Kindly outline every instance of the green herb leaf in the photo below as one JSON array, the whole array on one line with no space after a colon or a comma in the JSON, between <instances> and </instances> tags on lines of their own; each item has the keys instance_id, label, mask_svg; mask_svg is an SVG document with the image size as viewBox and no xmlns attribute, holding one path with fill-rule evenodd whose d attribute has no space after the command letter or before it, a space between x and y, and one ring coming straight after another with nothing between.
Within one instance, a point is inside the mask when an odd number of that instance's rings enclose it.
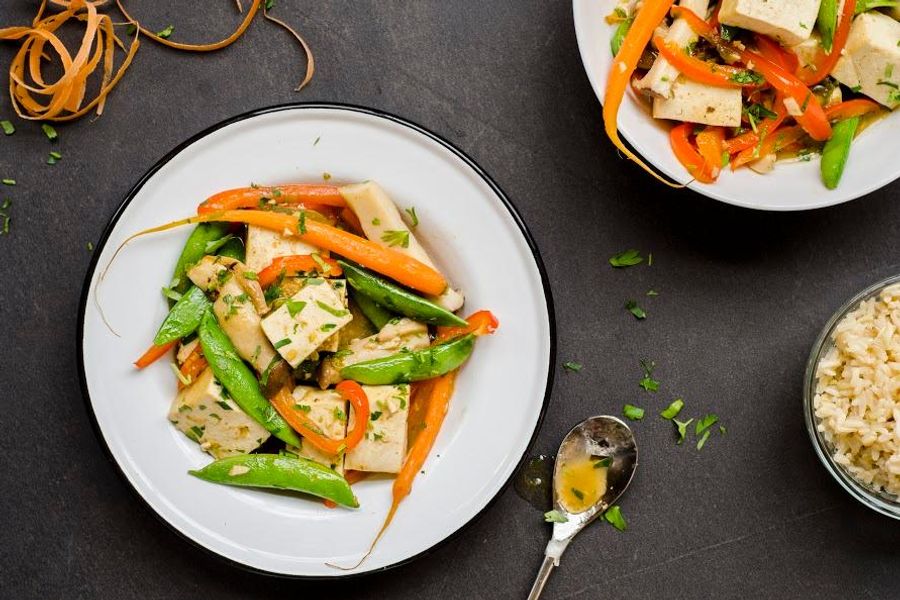
<instances>
[{"instance_id":1,"label":"green herb leaf","mask_svg":"<svg viewBox=\"0 0 900 600\"><path fill-rule=\"evenodd\" d=\"M176 302L182 298L182 294L174 290L169 287L162 287L161 290L163 295L167 298Z\"/></svg>"},{"instance_id":2,"label":"green herb leaf","mask_svg":"<svg viewBox=\"0 0 900 600\"><path fill-rule=\"evenodd\" d=\"M384 232L381 237L381 240L391 246L400 246L406 249L409 245L409 231L403 230L390 230Z\"/></svg>"},{"instance_id":3,"label":"green herb leaf","mask_svg":"<svg viewBox=\"0 0 900 600\"><path fill-rule=\"evenodd\" d=\"M609 260L610 265L616 268L623 268L633 266L639 264L644 261L644 259L638 250L630 249L613 255Z\"/></svg>"},{"instance_id":4,"label":"green herb leaf","mask_svg":"<svg viewBox=\"0 0 900 600\"><path fill-rule=\"evenodd\" d=\"M51 165L55 165L62 157L61 153L55 151L51 151L48 156L46 164Z\"/></svg>"},{"instance_id":5,"label":"green herb leaf","mask_svg":"<svg viewBox=\"0 0 900 600\"><path fill-rule=\"evenodd\" d=\"M382 411L375 411L370 414L370 420L372 421L376 421L383 415Z\"/></svg>"},{"instance_id":6,"label":"green herb leaf","mask_svg":"<svg viewBox=\"0 0 900 600\"><path fill-rule=\"evenodd\" d=\"M326 332L334 330L337 326L336 324L332 323L326 323L320 327L321 332Z\"/></svg>"},{"instance_id":7,"label":"green herb leaf","mask_svg":"<svg viewBox=\"0 0 900 600\"><path fill-rule=\"evenodd\" d=\"M677 442L680 445L684 440L686 436L687 432L687 428L694 419L690 419L684 422L679 421L673 418L672 421L675 425L679 436Z\"/></svg>"},{"instance_id":8,"label":"green herb leaf","mask_svg":"<svg viewBox=\"0 0 900 600\"><path fill-rule=\"evenodd\" d=\"M58 134L54 127L46 123L41 125L43 131L45 135L50 141L54 141L58 139Z\"/></svg>"},{"instance_id":9,"label":"green herb leaf","mask_svg":"<svg viewBox=\"0 0 900 600\"><path fill-rule=\"evenodd\" d=\"M582 364L574 361L566 361L562 366L566 371L571 372L580 372L584 366Z\"/></svg>"},{"instance_id":10,"label":"green herb leaf","mask_svg":"<svg viewBox=\"0 0 900 600\"><path fill-rule=\"evenodd\" d=\"M306 211L301 211L298 220L298 232L302 235L307 233L306 222Z\"/></svg>"},{"instance_id":11,"label":"green herb leaf","mask_svg":"<svg viewBox=\"0 0 900 600\"><path fill-rule=\"evenodd\" d=\"M419 219L416 213L416 208L414 207L405 208L405 212L409 215L411 226L411 228L416 228L419 224Z\"/></svg>"},{"instance_id":12,"label":"green herb leaf","mask_svg":"<svg viewBox=\"0 0 900 600\"><path fill-rule=\"evenodd\" d=\"M665 409L659 414L666 419L673 419L680 413L684 406L683 400L679 398L675 400Z\"/></svg>"},{"instance_id":13,"label":"green herb leaf","mask_svg":"<svg viewBox=\"0 0 900 600\"><path fill-rule=\"evenodd\" d=\"M545 522L554 523L564 523L568 521L568 518L563 514L556 510L552 510L544 513L544 518Z\"/></svg>"},{"instance_id":14,"label":"green herb leaf","mask_svg":"<svg viewBox=\"0 0 900 600\"><path fill-rule=\"evenodd\" d=\"M710 430L706 430L700 438L697 444L697 450L701 450L710 436L711 432Z\"/></svg>"},{"instance_id":15,"label":"green herb leaf","mask_svg":"<svg viewBox=\"0 0 900 600\"><path fill-rule=\"evenodd\" d=\"M638 407L630 404L625 404L623 408L623 412L624 416L630 420L639 420L643 419L645 413L644 409Z\"/></svg>"},{"instance_id":16,"label":"green herb leaf","mask_svg":"<svg viewBox=\"0 0 900 600\"><path fill-rule=\"evenodd\" d=\"M349 314L349 311L344 309L336 309L325 303L317 300L317 304L319 308L328 313L336 317L343 317Z\"/></svg>"},{"instance_id":17,"label":"green herb leaf","mask_svg":"<svg viewBox=\"0 0 900 600\"><path fill-rule=\"evenodd\" d=\"M226 401L222 400L216 400L216 404L217 404L224 410L228 411L232 411L233 409Z\"/></svg>"},{"instance_id":18,"label":"green herb leaf","mask_svg":"<svg viewBox=\"0 0 900 600\"><path fill-rule=\"evenodd\" d=\"M580 490L576 488L572 487L571 490L572 494L579 500L583 501L584 499L584 493Z\"/></svg>"},{"instance_id":19,"label":"green herb leaf","mask_svg":"<svg viewBox=\"0 0 900 600\"><path fill-rule=\"evenodd\" d=\"M1 183L8 186L15 186L17 182L13 179L9 178L5 178L1 180L0 179L0 183Z\"/></svg>"},{"instance_id":20,"label":"green herb leaf","mask_svg":"<svg viewBox=\"0 0 900 600\"><path fill-rule=\"evenodd\" d=\"M274 7L275 1L276 0L266 0L265 3L265 8L266 10L270 10Z\"/></svg>"},{"instance_id":21,"label":"green herb leaf","mask_svg":"<svg viewBox=\"0 0 900 600\"><path fill-rule=\"evenodd\" d=\"M652 373L656 365L656 363L652 361L641 360L640 363L644 373L644 375L639 384L645 391L654 393L658 391L660 382L652 378Z\"/></svg>"},{"instance_id":22,"label":"green herb leaf","mask_svg":"<svg viewBox=\"0 0 900 600\"><path fill-rule=\"evenodd\" d=\"M594 462L593 468L597 469L602 468L607 468L611 465L613 461L612 457L591 457Z\"/></svg>"},{"instance_id":23,"label":"green herb leaf","mask_svg":"<svg viewBox=\"0 0 900 600\"><path fill-rule=\"evenodd\" d=\"M245 270L243 273L243 277L247 280L254 281L258 281L258 273L257 273L253 271Z\"/></svg>"},{"instance_id":24,"label":"green herb leaf","mask_svg":"<svg viewBox=\"0 0 900 600\"><path fill-rule=\"evenodd\" d=\"M765 82L765 79L760 74L750 70L743 70L733 74L729 79L734 82L744 85L746 84L753 85L759 85Z\"/></svg>"},{"instance_id":25,"label":"green herb leaf","mask_svg":"<svg viewBox=\"0 0 900 600\"><path fill-rule=\"evenodd\" d=\"M720 24L720 35L722 39L729 42L734 40L737 35L740 31L740 28L734 26L730 26L722 24Z\"/></svg>"},{"instance_id":26,"label":"green herb leaf","mask_svg":"<svg viewBox=\"0 0 900 600\"><path fill-rule=\"evenodd\" d=\"M92 252L94 248L94 244L92 242L88 241L86 244L86 247L87 251Z\"/></svg>"},{"instance_id":27,"label":"green herb leaf","mask_svg":"<svg viewBox=\"0 0 900 600\"><path fill-rule=\"evenodd\" d=\"M231 240L235 238L235 236L231 234L227 234L221 238L207 242L204 250L205 254L213 254L219 249Z\"/></svg>"},{"instance_id":28,"label":"green herb leaf","mask_svg":"<svg viewBox=\"0 0 900 600\"><path fill-rule=\"evenodd\" d=\"M610 42L610 47L613 57L617 56L624 40L628 33L634 21L634 17L628 17L617 25Z\"/></svg>"},{"instance_id":29,"label":"green herb leaf","mask_svg":"<svg viewBox=\"0 0 900 600\"><path fill-rule=\"evenodd\" d=\"M604 520L620 531L625 531L627 528L627 524L618 505L614 505L607 509L607 510L604 514Z\"/></svg>"},{"instance_id":30,"label":"green herb leaf","mask_svg":"<svg viewBox=\"0 0 900 600\"><path fill-rule=\"evenodd\" d=\"M281 348L291 343L291 340L288 338L283 338L274 344L273 346L276 350Z\"/></svg>"},{"instance_id":31,"label":"green herb leaf","mask_svg":"<svg viewBox=\"0 0 900 600\"><path fill-rule=\"evenodd\" d=\"M2 120L0 123L0 127L3 131L5 135L9 136L15 133L15 128L11 121L7 120Z\"/></svg>"},{"instance_id":32,"label":"green herb leaf","mask_svg":"<svg viewBox=\"0 0 900 600\"><path fill-rule=\"evenodd\" d=\"M332 176L329 172L323 172L322 177L324 181L328 181L329 180L333 177Z\"/></svg>"},{"instance_id":33,"label":"green herb leaf","mask_svg":"<svg viewBox=\"0 0 900 600\"><path fill-rule=\"evenodd\" d=\"M171 24L162 30L156 33L157 37L164 39L167 39L173 34L175 27Z\"/></svg>"},{"instance_id":34,"label":"green herb leaf","mask_svg":"<svg viewBox=\"0 0 900 600\"><path fill-rule=\"evenodd\" d=\"M898 0L857 0L855 11L855 15L857 15L878 8L896 8L900 3ZM899 41L897 45L900 45Z\"/></svg>"},{"instance_id":35,"label":"green herb leaf","mask_svg":"<svg viewBox=\"0 0 900 600\"><path fill-rule=\"evenodd\" d=\"M625 307L637 320L642 320L646 318L646 312L639 306L635 300L629 300L625 303Z\"/></svg>"},{"instance_id":36,"label":"green herb leaf","mask_svg":"<svg viewBox=\"0 0 900 600\"><path fill-rule=\"evenodd\" d=\"M727 431L724 425L720 425L719 428L720 434L723 435L727 433Z\"/></svg>"},{"instance_id":37,"label":"green herb leaf","mask_svg":"<svg viewBox=\"0 0 900 600\"><path fill-rule=\"evenodd\" d=\"M646 294L646 296L651 297L655 297L659 295L659 294L657 291L653 290L649 290Z\"/></svg>"},{"instance_id":38,"label":"green herb leaf","mask_svg":"<svg viewBox=\"0 0 900 600\"><path fill-rule=\"evenodd\" d=\"M718 417L714 414L708 414L700 419L695 426L695 435L699 435L708 429L713 425L718 422Z\"/></svg>"},{"instance_id":39,"label":"green herb leaf","mask_svg":"<svg viewBox=\"0 0 900 600\"><path fill-rule=\"evenodd\" d=\"M293 318L303 310L307 303L303 301L298 301L288 300L286 303L287 309L291 317Z\"/></svg>"}]
</instances>

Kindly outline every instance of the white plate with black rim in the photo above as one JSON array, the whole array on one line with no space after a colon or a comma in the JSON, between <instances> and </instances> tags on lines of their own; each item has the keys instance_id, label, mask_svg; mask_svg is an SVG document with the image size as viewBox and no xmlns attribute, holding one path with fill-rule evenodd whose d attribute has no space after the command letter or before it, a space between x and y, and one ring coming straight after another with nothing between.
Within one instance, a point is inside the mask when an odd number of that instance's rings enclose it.
<instances>
[{"instance_id":1,"label":"white plate with black rim","mask_svg":"<svg viewBox=\"0 0 900 600\"><path fill-rule=\"evenodd\" d=\"M705 184L693 181L672 152L668 135L671 123L651 118L645 106L629 94L621 107L618 122L620 133L638 153L672 180L685 184L692 190L725 203L756 209L778 211L799 211L835 205L863 196L893 182L900 177L900 109L868 128L854 143L841 183L836 190L828 190L822 183L819 158L815 156L811 160L776 164L773 172L762 176L746 168L736 172L726 169L715 183ZM615 28L606 23L605 18L616 6L615 0L573 0L574 24L582 62L597 98L602 102L613 58L609 44Z\"/></svg>"},{"instance_id":2,"label":"white plate with black rim","mask_svg":"<svg viewBox=\"0 0 900 600\"><path fill-rule=\"evenodd\" d=\"M81 300L79 346L83 394L100 439L130 485L163 521L194 543L241 566L272 574L329 578L386 569L411 560L453 535L483 511L508 483L535 436L548 401L555 350L552 300L538 251L516 211L497 185L466 155L431 132L399 118L369 109L334 104L295 104L256 111L231 119L196 135L158 162L131 190L107 227L89 270ZM429 458L388 531L371 556L356 569L343 572L325 564L353 565L363 556L389 508L392 478L366 480L353 486L362 506L358 510L330 509L304 496L209 484L187 474L212 460L165 419L177 387L165 359L139 373L131 364L153 336L167 309L160 292L190 230L181 229L139 239L125 247L98 286L98 278L119 244L132 233L191 214L198 203L216 191L250 184L320 181L327 171L335 182L377 180L402 207L415 206L421 223L417 231L451 281L467 294L466 312L488 307L502 323L495 335L479 340L473 358L463 367L447 418ZM115 333L103 323L99 305Z\"/></svg>"}]
</instances>

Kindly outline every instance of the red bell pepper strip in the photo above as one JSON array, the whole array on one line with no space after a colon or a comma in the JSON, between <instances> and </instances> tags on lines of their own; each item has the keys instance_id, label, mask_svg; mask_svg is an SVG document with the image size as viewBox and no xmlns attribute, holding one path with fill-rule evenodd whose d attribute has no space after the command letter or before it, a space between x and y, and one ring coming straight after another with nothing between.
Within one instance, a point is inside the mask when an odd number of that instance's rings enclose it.
<instances>
[{"instance_id":1,"label":"red bell pepper strip","mask_svg":"<svg viewBox=\"0 0 900 600\"><path fill-rule=\"evenodd\" d=\"M346 380L337 385L335 389L349 402L354 411L354 426L342 439L334 439L327 437L315 423L302 410L298 409L292 394L287 387L280 389L271 400L272 405L276 410L295 431L302 435L304 439L326 454L337 454L345 450L349 451L356 447L363 438L369 421L369 405L367 396L361 386L353 381Z\"/></svg>"},{"instance_id":2,"label":"red bell pepper strip","mask_svg":"<svg viewBox=\"0 0 900 600\"><path fill-rule=\"evenodd\" d=\"M605 130L609 138L622 154L633 161L659 181L671 187L683 187L669 181L648 165L622 142L619 136L617 125L618 113L638 62L644 50L651 39L657 26L664 20L674 0L645 0L637 14L610 68L603 104L603 115Z\"/></svg>"},{"instance_id":3,"label":"red bell pepper strip","mask_svg":"<svg viewBox=\"0 0 900 600\"><path fill-rule=\"evenodd\" d=\"M673 44L667 42L660 36L655 36L653 41L659 52L669 63L688 78L697 82L719 87L737 88L746 87L758 87L758 75L755 79L750 71L728 65L723 65L699 59L688 54Z\"/></svg>"},{"instance_id":4,"label":"red bell pepper strip","mask_svg":"<svg viewBox=\"0 0 900 600\"><path fill-rule=\"evenodd\" d=\"M258 283L262 288L266 288L276 281L281 276L294 276L301 273L318 272L322 275L336 277L342 275L342 269L336 261L330 258L320 257L318 261L311 255L289 255L275 258L272 263L257 274Z\"/></svg>"},{"instance_id":5,"label":"red bell pepper strip","mask_svg":"<svg viewBox=\"0 0 900 600\"><path fill-rule=\"evenodd\" d=\"M142 369L150 365L163 356L177 344L178 340L174 340L162 345L152 345L134 364L138 369Z\"/></svg>"},{"instance_id":6,"label":"red bell pepper strip","mask_svg":"<svg viewBox=\"0 0 900 600\"><path fill-rule=\"evenodd\" d=\"M792 126L790 127L782 127L766 137L757 147L748 148L744 150L736 157L732 161L732 169L734 170L746 164L773 153L776 153L783 150L792 144L804 138L807 134L800 126Z\"/></svg>"},{"instance_id":7,"label":"red bell pepper strip","mask_svg":"<svg viewBox=\"0 0 900 600\"><path fill-rule=\"evenodd\" d=\"M205 214L225 210L232 210L244 208L258 208L261 202L270 201L277 204L292 203L298 203L309 206L328 206L341 208L345 207L346 203L337 186L320 184L286 184L279 186L260 186L227 190L215 194L198 206L198 214Z\"/></svg>"},{"instance_id":8,"label":"red bell pepper strip","mask_svg":"<svg viewBox=\"0 0 900 600\"><path fill-rule=\"evenodd\" d=\"M754 39L758 50L760 54L790 73L796 72L799 66L799 59L794 53L780 45L779 43L764 35L756 34Z\"/></svg>"},{"instance_id":9,"label":"red bell pepper strip","mask_svg":"<svg viewBox=\"0 0 900 600\"><path fill-rule=\"evenodd\" d=\"M694 129L694 125L690 123L684 123L674 127L670 132L670 142L676 157L687 170L694 179L703 183L714 183L715 177L704 159L695 148L690 140L690 136Z\"/></svg>"},{"instance_id":10,"label":"red bell pepper strip","mask_svg":"<svg viewBox=\"0 0 900 600\"><path fill-rule=\"evenodd\" d=\"M672 9L673 16L684 19L694 31L718 46L722 46L736 53L747 66L762 74L766 81L782 94L785 102L792 101L801 113L793 117L812 138L818 141L827 140L831 135L831 126L818 99L802 81L776 63L755 52L740 48L721 39L717 31L692 11L679 6Z\"/></svg>"},{"instance_id":11,"label":"red bell pepper strip","mask_svg":"<svg viewBox=\"0 0 900 600\"><path fill-rule=\"evenodd\" d=\"M839 60L846 45L849 35L857 4L856 0L844 0L834 37L831 52L827 53L820 47L813 61L809 64L802 65L797 73L801 81L809 87L820 82L831 73Z\"/></svg>"},{"instance_id":12,"label":"red bell pepper strip","mask_svg":"<svg viewBox=\"0 0 900 600\"><path fill-rule=\"evenodd\" d=\"M826 109L826 115L830 121L837 121L858 116L862 116L866 114L880 110L880 105L873 101L859 98L851 100L834 105Z\"/></svg>"},{"instance_id":13,"label":"red bell pepper strip","mask_svg":"<svg viewBox=\"0 0 900 600\"><path fill-rule=\"evenodd\" d=\"M781 125L788 115L780 96L776 96L775 102L772 108L776 115L775 117L768 117L758 124L756 131L749 131L725 141L724 148L731 155L756 146L771 132L775 131Z\"/></svg>"},{"instance_id":14,"label":"red bell pepper strip","mask_svg":"<svg viewBox=\"0 0 900 600\"><path fill-rule=\"evenodd\" d=\"M499 326L499 320L489 311L485 310L481 310L469 316L466 320L468 324L467 326L449 326L439 327L436 339L437 342L443 342L464 335L472 333L477 336L488 335L492 334Z\"/></svg>"}]
</instances>

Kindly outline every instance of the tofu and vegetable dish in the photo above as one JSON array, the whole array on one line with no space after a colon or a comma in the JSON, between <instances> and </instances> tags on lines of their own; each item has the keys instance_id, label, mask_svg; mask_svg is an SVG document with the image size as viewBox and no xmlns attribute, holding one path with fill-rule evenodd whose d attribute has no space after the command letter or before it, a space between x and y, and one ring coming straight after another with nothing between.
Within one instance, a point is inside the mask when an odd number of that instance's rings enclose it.
<instances>
[{"instance_id":1,"label":"tofu and vegetable dish","mask_svg":"<svg viewBox=\"0 0 900 600\"><path fill-rule=\"evenodd\" d=\"M197 215L137 234L155 233L183 225L195 225L176 264L171 282L163 289L171 307L148 351L134 363L141 369L170 354L177 388L167 415L173 426L216 460L191 474L212 483L293 490L324 499L327 505L359 506L351 485L372 472L394 475L393 501L386 528L432 448L451 400L456 374L472 353L478 336L492 333L499 324L490 311L477 311L466 319L457 315L464 305L464 295L447 280L415 233L420 219L413 207L400 210L377 183L345 185L294 184L271 187L254 186L220 192L199 205Z\"/></svg>"},{"instance_id":2,"label":"tofu and vegetable dish","mask_svg":"<svg viewBox=\"0 0 900 600\"><path fill-rule=\"evenodd\" d=\"M829 189L837 188L851 153L853 141L864 129L900 105L900 3L893 0L680 0L677 5L671 0L621 0L606 20L615 27L611 43L614 60L603 106L607 132L619 149L657 177L662 178L622 144L617 134L616 115L628 89L645 102L653 118L671 122L670 141L674 155L696 181L714 183L724 169L749 168L761 174L773 170L780 160L809 160L818 155L823 183Z\"/></svg>"}]
</instances>

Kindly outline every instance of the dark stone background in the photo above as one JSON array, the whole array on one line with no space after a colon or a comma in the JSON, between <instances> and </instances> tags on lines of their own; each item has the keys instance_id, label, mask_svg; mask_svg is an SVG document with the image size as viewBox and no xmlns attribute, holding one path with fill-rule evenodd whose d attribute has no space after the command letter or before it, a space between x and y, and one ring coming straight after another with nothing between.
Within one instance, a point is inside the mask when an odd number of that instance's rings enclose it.
<instances>
[{"instance_id":1,"label":"dark stone background","mask_svg":"<svg viewBox=\"0 0 900 600\"><path fill-rule=\"evenodd\" d=\"M624 401L643 405L651 416L635 426L642 451L640 470L622 506L631 528L622 534L605 525L592 526L571 547L545 593L545 598L896 598L900 524L869 511L848 497L819 465L805 432L801 409L802 374L810 347L822 324L844 300L863 286L897 271L900 187L896 184L849 205L801 214L767 214L728 207L686 191L668 191L619 158L602 134L600 108L581 67L567 1L278 1L275 13L301 30L316 52L319 72L304 93L290 91L304 68L288 34L260 20L237 45L205 56L173 52L146 41L129 73L111 97L104 117L59 127L62 161L53 168L44 164L51 147L36 125L17 121L17 134L0 138L0 177L15 177L19 185L0 192L14 201L11 236L0 238L3 342L0 346L0 457L0 596L7 598L257 598L318 596L333 598L524 598L549 535L538 513L509 489L472 527L427 557L394 571L346 582L304 583L247 574L213 558L174 535L144 508L102 453L82 403L75 356L78 299L90 256L85 244L97 238L128 189L157 159L198 130L245 111L290 100L337 101L373 106L424 124L466 151L490 173L516 204L543 252L557 304L559 359L584 362L581 374L559 372L545 424L533 452L552 452L567 428L588 414L619 412ZM186 3L173 0L133 0L127 3L154 30L176 23L175 40L211 39L226 35L236 18L230 1ZM689 416L715 411L729 430L698 452L692 443L676 447L671 426L654 415L676 396L684 396ZM631 247L653 253L653 265L615 272L605 263L612 253ZM0 0L0 25L26 23L36 11L37 0ZM661 392L652 397L637 387L641 357L657 360ZM625 299L640 297L650 316L640 323L622 309ZM5 70L15 46L1 43L0 62ZM0 119L13 115L5 91L0 100Z\"/></svg>"}]
</instances>

